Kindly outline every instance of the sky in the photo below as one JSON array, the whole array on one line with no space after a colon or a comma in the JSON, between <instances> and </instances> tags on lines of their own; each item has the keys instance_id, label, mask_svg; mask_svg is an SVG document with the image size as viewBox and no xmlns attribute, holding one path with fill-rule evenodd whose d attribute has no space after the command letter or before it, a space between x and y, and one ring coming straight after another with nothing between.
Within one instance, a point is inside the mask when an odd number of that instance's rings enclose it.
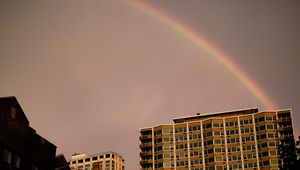
<instances>
[{"instance_id":1,"label":"sky","mask_svg":"<svg viewBox=\"0 0 300 170\"><path fill-rule=\"evenodd\" d=\"M300 80L299 76L300 70L300 1L249 1L195 0L183 1L179 0L115 1L102 0L76 1L10 1L2 0L0 6L0 96L16 96L32 127L41 135L57 146L57 153L63 153L68 160L73 153L85 152L92 154L111 150L119 153L125 158L127 170L139 169L139 128L173 123L171 118L194 115L198 113L208 113L257 107L260 111L292 108L296 132L300 127ZM238 66L248 77L274 104L274 108L270 108L239 80L235 73L214 57L209 50L200 47L182 32L167 24L161 16L167 17L201 37L208 44ZM152 11L156 11L157 17L144 10L131 4L142 4Z\"/></svg>"}]
</instances>

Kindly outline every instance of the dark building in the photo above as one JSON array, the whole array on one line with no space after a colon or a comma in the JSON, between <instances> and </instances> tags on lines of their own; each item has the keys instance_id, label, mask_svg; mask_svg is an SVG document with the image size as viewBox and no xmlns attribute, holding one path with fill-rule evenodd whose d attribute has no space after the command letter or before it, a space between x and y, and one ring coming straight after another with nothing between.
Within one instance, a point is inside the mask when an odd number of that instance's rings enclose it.
<instances>
[{"instance_id":1,"label":"dark building","mask_svg":"<svg viewBox=\"0 0 300 170\"><path fill-rule=\"evenodd\" d=\"M65 155L60 154L56 156L55 165L55 170L70 170L70 169L69 165L64 156Z\"/></svg>"},{"instance_id":2,"label":"dark building","mask_svg":"<svg viewBox=\"0 0 300 170\"><path fill-rule=\"evenodd\" d=\"M54 170L55 166L55 162L56 146L51 143L36 133L34 129L29 126L29 122L24 113L16 98L14 97L2 97L0 100L0 170Z\"/></svg>"}]
</instances>

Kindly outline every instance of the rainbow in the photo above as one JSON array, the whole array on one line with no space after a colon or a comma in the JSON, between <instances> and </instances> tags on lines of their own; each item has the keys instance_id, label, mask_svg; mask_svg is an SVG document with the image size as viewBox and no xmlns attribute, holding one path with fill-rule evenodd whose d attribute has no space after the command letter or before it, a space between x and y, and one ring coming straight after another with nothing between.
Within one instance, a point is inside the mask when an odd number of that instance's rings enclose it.
<instances>
[{"instance_id":1,"label":"rainbow","mask_svg":"<svg viewBox=\"0 0 300 170\"><path fill-rule=\"evenodd\" d=\"M196 46L201 49L205 51L214 59L220 63L238 79L252 94L254 96L268 109L276 109L274 102L270 100L266 93L245 73L234 61L223 52L219 50L200 35L189 28L185 25L157 9L141 1L135 0L126 1L127 4L137 10L155 19L166 26L178 33L191 42Z\"/></svg>"}]
</instances>

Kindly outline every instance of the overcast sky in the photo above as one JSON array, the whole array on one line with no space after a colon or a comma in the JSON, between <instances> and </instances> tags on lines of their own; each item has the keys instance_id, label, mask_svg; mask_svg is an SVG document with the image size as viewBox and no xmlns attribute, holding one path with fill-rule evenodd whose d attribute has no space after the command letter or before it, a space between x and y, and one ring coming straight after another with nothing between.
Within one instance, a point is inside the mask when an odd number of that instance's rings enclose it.
<instances>
[{"instance_id":1,"label":"overcast sky","mask_svg":"<svg viewBox=\"0 0 300 170\"><path fill-rule=\"evenodd\" d=\"M261 110L269 109L262 103L221 64L216 61L207 53L181 35L155 19L121 1L7 1L0 1L0 96L16 96L27 116L31 125L40 134L58 147L57 153L64 153L68 160L72 154L80 152L95 153L111 150L118 152L125 157L127 170L139 169L139 128L172 122L173 117L194 115L198 112L206 113L256 107ZM271 99L279 109L292 108L294 117L295 129L300 129L300 77L300 1L210 1L153 0L144 2L149 6L171 17L205 38L211 44L225 53L242 68Z\"/></svg>"}]
</instances>

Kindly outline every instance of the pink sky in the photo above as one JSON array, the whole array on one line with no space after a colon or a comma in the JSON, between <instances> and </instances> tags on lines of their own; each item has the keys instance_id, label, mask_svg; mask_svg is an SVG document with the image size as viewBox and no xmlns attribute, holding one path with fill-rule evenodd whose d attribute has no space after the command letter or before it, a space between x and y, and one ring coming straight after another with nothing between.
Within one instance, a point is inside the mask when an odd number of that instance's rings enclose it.
<instances>
[{"instance_id":1,"label":"pink sky","mask_svg":"<svg viewBox=\"0 0 300 170\"><path fill-rule=\"evenodd\" d=\"M111 150L118 152L124 156L129 170L139 169L139 142L138 138L139 128L157 125L161 123L172 123L171 118L192 115L198 112L202 113L222 111L253 107L257 107L261 110L265 109L263 104L258 100L223 66L206 53L171 29L120 1L50 1L46 2L34 1L0 1L0 8L0 78L0 96L14 95L18 99L32 126L40 134L58 146L58 153L64 153L68 159L72 153L84 152L95 153ZM199 34L205 36L209 42L228 54L264 91L281 108L294 108L294 120L299 130L299 114L297 113L300 108L299 74L300 37L299 2L262 2L232 3L201 1L192 1L185 3L178 1L147 1L146 3L177 19Z\"/></svg>"}]
</instances>

